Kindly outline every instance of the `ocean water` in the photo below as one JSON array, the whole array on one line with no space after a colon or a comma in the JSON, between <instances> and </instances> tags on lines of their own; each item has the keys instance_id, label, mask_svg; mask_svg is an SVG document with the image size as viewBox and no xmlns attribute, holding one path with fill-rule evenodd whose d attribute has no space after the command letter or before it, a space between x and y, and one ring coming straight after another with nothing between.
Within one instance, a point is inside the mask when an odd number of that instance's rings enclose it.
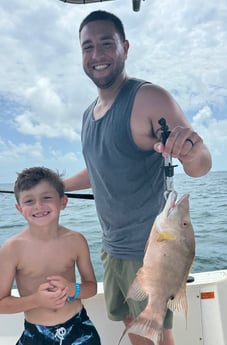
<instances>
[{"instance_id":1,"label":"ocean water","mask_svg":"<svg viewBox=\"0 0 227 345\"><path fill-rule=\"evenodd\" d=\"M202 272L223 269L227 269L227 171L222 172L211 172L205 176L200 178L191 178L183 174L175 174L174 179L174 185L179 197L185 193L190 193L190 209L191 217L195 233L196 247L196 255L191 272ZM102 267L100 259L101 241L101 229L96 214L94 200L74 199L70 198L67 208L61 212L60 223L73 230L77 230L84 234L88 241L92 260L96 275L98 281L102 281ZM15 200L13 194L0 193L0 203L1 207L0 218L0 246L8 238L21 231L26 225L25 221L15 208ZM0 184L0 190L12 190L12 185L8 184Z\"/></svg>"}]
</instances>

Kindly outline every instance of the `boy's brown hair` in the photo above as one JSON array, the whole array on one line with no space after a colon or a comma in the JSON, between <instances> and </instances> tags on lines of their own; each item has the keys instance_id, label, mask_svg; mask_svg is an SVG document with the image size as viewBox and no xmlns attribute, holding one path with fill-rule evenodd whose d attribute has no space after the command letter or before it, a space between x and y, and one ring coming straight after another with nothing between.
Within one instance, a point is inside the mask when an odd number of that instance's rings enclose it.
<instances>
[{"instance_id":1,"label":"boy's brown hair","mask_svg":"<svg viewBox=\"0 0 227 345\"><path fill-rule=\"evenodd\" d=\"M55 188L61 199L64 195L64 184L60 174L53 171L45 167L30 167L32 168L27 168L22 171L23 172L17 173L18 176L16 181L14 185L14 193L17 201L19 204L19 193L22 191L28 190L35 186L42 181L46 181Z\"/></svg>"}]
</instances>

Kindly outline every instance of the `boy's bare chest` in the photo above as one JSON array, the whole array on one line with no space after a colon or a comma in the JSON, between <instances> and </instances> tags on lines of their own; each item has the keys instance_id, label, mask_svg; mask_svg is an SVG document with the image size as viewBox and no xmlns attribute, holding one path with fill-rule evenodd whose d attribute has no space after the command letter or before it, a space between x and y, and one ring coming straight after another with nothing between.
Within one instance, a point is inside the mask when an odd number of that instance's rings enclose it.
<instances>
[{"instance_id":1,"label":"boy's bare chest","mask_svg":"<svg viewBox=\"0 0 227 345\"><path fill-rule=\"evenodd\" d=\"M36 277L44 275L62 274L64 272L68 270L72 267L74 267L75 259L73 255L67 246L61 244L55 243L50 243L49 245L47 244L42 245L26 246L20 254L18 269L18 274L27 275L27 276Z\"/></svg>"}]
</instances>

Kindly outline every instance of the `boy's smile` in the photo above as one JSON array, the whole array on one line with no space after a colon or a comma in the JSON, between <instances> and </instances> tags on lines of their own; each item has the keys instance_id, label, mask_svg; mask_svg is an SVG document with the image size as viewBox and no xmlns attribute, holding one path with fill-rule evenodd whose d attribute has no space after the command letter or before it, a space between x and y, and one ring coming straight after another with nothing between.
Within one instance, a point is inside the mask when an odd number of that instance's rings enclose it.
<instances>
[{"instance_id":1,"label":"boy's smile","mask_svg":"<svg viewBox=\"0 0 227 345\"><path fill-rule=\"evenodd\" d=\"M47 216L50 212L48 211L44 211L46 212L37 212L33 214L33 217L39 218Z\"/></svg>"}]
</instances>

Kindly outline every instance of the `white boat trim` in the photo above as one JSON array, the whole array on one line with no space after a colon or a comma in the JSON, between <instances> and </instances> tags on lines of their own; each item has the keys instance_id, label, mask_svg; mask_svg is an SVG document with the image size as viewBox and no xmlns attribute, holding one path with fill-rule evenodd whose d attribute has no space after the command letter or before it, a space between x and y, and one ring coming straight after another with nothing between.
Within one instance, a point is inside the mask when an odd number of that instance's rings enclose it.
<instances>
[{"instance_id":1,"label":"white boat trim","mask_svg":"<svg viewBox=\"0 0 227 345\"><path fill-rule=\"evenodd\" d=\"M189 309L186 323L184 316L178 313L174 313L174 335L176 345L227 345L227 339L227 270L221 270L219 271L206 272L191 274L194 278L194 282L187 284L187 292ZM98 283L98 291L97 295L84 301L85 306L91 319L97 328L101 338L102 345L117 345L120 337L124 328L122 322L113 322L109 320L106 315L105 306L103 295L103 287L102 283ZM15 345L23 329L23 313L9 315L3 314L0 315L0 345ZM131 345L126 335L122 340L121 345ZM13 295L18 295L17 290L13 290Z\"/></svg>"}]
</instances>

